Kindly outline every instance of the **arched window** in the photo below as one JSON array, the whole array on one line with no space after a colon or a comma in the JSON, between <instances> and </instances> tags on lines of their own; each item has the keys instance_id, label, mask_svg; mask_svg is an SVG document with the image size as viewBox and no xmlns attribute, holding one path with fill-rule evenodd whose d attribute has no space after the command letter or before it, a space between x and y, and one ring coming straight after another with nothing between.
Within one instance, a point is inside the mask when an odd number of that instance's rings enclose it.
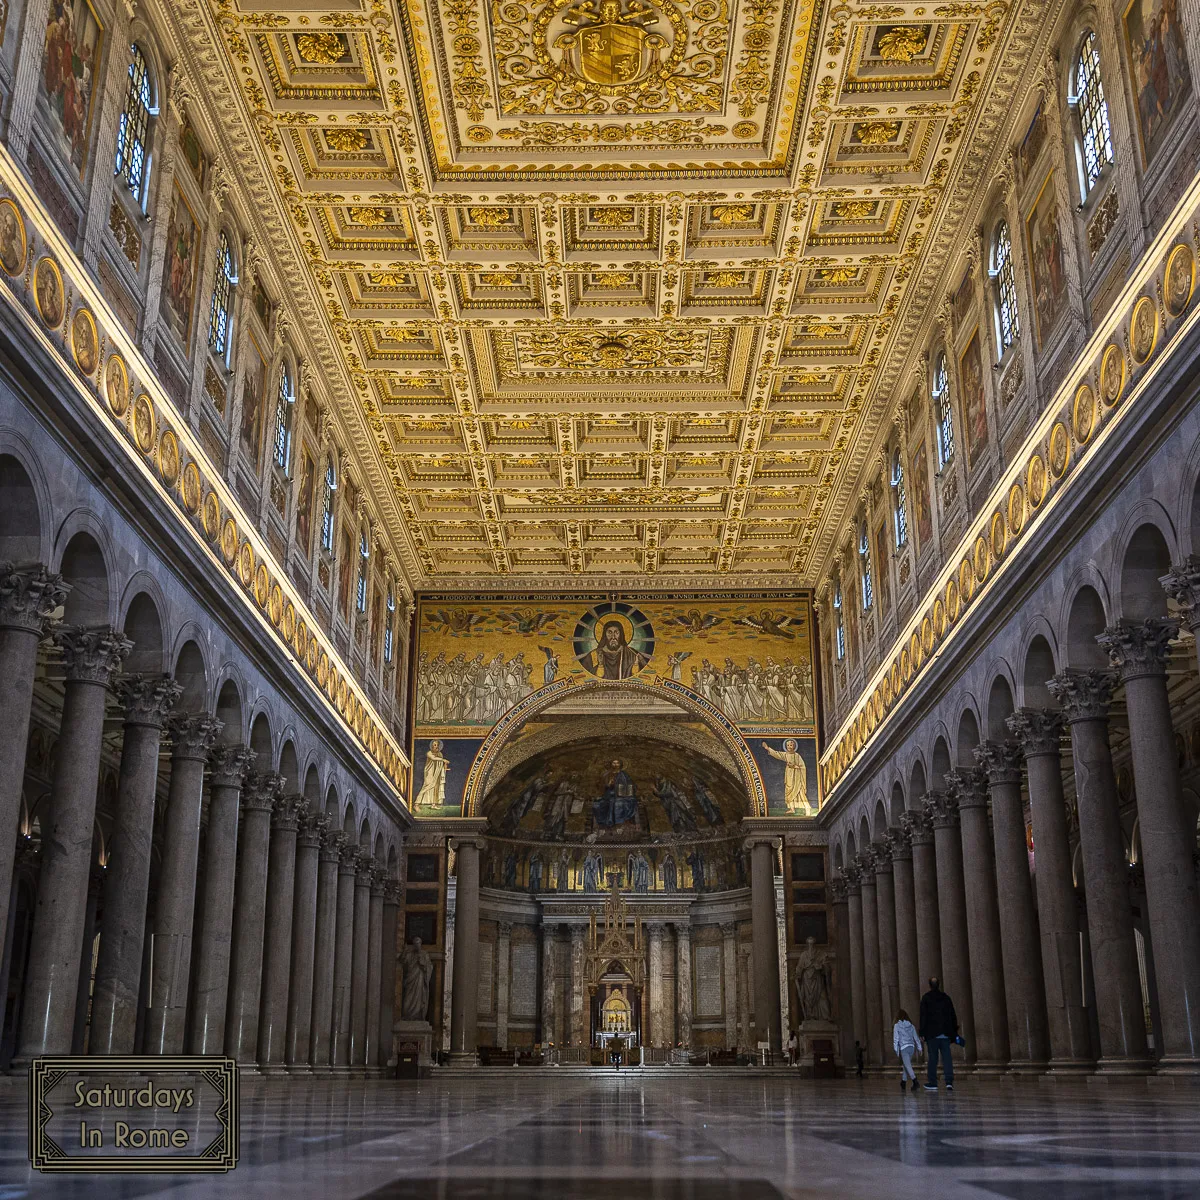
<instances>
[{"instance_id":1,"label":"arched window","mask_svg":"<svg viewBox=\"0 0 1200 1200\"><path fill-rule=\"evenodd\" d=\"M219 241L210 311L209 346L213 353L227 362L230 344L232 291L237 281L232 254L227 234L222 230Z\"/></svg>"},{"instance_id":2,"label":"arched window","mask_svg":"<svg viewBox=\"0 0 1200 1200\"><path fill-rule=\"evenodd\" d=\"M836 656L839 661L844 660L846 651L845 640L845 632L842 602L842 591L840 581L835 587L833 601L833 605L835 620L835 638Z\"/></svg>"},{"instance_id":3,"label":"arched window","mask_svg":"<svg viewBox=\"0 0 1200 1200\"><path fill-rule=\"evenodd\" d=\"M891 484L893 492L893 508L895 544L899 549L906 545L908 533L907 520L907 506L903 462L898 448L893 453L891 476Z\"/></svg>"},{"instance_id":4,"label":"arched window","mask_svg":"<svg viewBox=\"0 0 1200 1200\"><path fill-rule=\"evenodd\" d=\"M137 43L131 45L131 61L128 71L125 104L119 120L114 168L115 174L124 180L135 202L144 212L148 199L149 167L149 139L150 121L153 114L151 80L145 57Z\"/></svg>"},{"instance_id":5,"label":"arched window","mask_svg":"<svg viewBox=\"0 0 1200 1200\"><path fill-rule=\"evenodd\" d=\"M869 532L867 523L864 519L860 528L859 548L861 583L861 603L863 611L867 611L871 608L873 600L872 573Z\"/></svg>"},{"instance_id":6,"label":"arched window","mask_svg":"<svg viewBox=\"0 0 1200 1200\"><path fill-rule=\"evenodd\" d=\"M325 480L322 515L321 547L324 552L332 554L334 549L334 505L337 482L336 468L332 456L328 462Z\"/></svg>"},{"instance_id":7,"label":"arched window","mask_svg":"<svg viewBox=\"0 0 1200 1200\"><path fill-rule=\"evenodd\" d=\"M294 398L289 369L286 363L281 367L275 414L275 427L273 451L273 458L275 467L287 473L291 459Z\"/></svg>"},{"instance_id":8,"label":"arched window","mask_svg":"<svg viewBox=\"0 0 1200 1200\"><path fill-rule=\"evenodd\" d=\"M1086 200L1105 166L1112 164L1114 159L1108 110L1101 77L1095 31L1089 31L1081 45L1074 69L1074 102L1079 122L1081 142L1081 193Z\"/></svg>"},{"instance_id":9,"label":"arched window","mask_svg":"<svg viewBox=\"0 0 1200 1200\"><path fill-rule=\"evenodd\" d=\"M1018 338L1020 329L1009 229L1005 220L997 225L993 241L993 259L991 273L995 281L996 291L996 316L997 336L1001 357Z\"/></svg>"},{"instance_id":10,"label":"arched window","mask_svg":"<svg viewBox=\"0 0 1200 1200\"><path fill-rule=\"evenodd\" d=\"M935 363L932 385L932 397L936 408L937 430L937 443L939 470L944 469L953 458L955 449L953 416L951 406L946 355L941 351Z\"/></svg>"},{"instance_id":11,"label":"arched window","mask_svg":"<svg viewBox=\"0 0 1200 1200\"><path fill-rule=\"evenodd\" d=\"M356 608L359 613L365 613L367 605L367 573L369 553L369 545L365 530L360 536L359 561L356 594Z\"/></svg>"},{"instance_id":12,"label":"arched window","mask_svg":"<svg viewBox=\"0 0 1200 1200\"><path fill-rule=\"evenodd\" d=\"M387 611L383 643L383 655L385 663L389 664L393 661L394 645L394 635L395 613L396 609L393 586L389 584L386 601L386 607Z\"/></svg>"}]
</instances>

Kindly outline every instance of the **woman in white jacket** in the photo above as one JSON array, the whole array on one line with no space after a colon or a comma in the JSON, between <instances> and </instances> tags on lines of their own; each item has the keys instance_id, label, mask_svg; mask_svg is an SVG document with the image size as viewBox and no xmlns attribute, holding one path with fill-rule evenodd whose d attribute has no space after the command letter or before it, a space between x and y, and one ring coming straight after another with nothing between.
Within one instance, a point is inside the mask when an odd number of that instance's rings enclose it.
<instances>
[{"instance_id":1,"label":"woman in white jacket","mask_svg":"<svg viewBox=\"0 0 1200 1200\"><path fill-rule=\"evenodd\" d=\"M912 1065L912 1056L921 1050L921 1041L905 1010L900 1009L893 1030L893 1041L894 1049L901 1061L902 1068L901 1091L905 1090L906 1083L911 1080L911 1088L915 1092L917 1088L917 1081Z\"/></svg>"}]
</instances>

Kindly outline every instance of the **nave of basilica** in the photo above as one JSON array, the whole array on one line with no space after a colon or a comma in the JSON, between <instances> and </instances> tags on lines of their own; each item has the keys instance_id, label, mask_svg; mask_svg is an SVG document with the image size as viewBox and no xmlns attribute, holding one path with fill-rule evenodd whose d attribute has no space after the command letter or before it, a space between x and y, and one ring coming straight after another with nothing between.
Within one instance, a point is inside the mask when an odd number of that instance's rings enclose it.
<instances>
[{"instance_id":1,"label":"nave of basilica","mask_svg":"<svg viewBox=\"0 0 1200 1200\"><path fill-rule=\"evenodd\" d=\"M1200 340L1200 0L896 0L505 0L0 0L0 1194L6 1196L275 1195L703 1200L901 1196L1174 1200L1200 1186Z\"/></svg>"}]
</instances>

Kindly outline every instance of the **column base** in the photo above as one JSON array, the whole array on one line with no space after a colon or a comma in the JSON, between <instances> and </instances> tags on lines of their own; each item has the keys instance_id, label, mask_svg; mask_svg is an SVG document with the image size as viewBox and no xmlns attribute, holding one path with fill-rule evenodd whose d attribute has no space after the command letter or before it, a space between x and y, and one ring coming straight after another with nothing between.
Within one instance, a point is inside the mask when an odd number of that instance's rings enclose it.
<instances>
[{"instance_id":1,"label":"column base","mask_svg":"<svg viewBox=\"0 0 1200 1200\"><path fill-rule=\"evenodd\" d=\"M1096 1067L1095 1061L1084 1059L1063 1059L1061 1060L1051 1060L1046 1077L1063 1079L1082 1078L1095 1073Z\"/></svg>"},{"instance_id":2,"label":"column base","mask_svg":"<svg viewBox=\"0 0 1200 1200\"><path fill-rule=\"evenodd\" d=\"M1200 1075L1200 1058L1188 1056L1166 1056L1158 1060L1154 1070L1155 1076L1189 1076Z\"/></svg>"},{"instance_id":3,"label":"column base","mask_svg":"<svg viewBox=\"0 0 1200 1200\"><path fill-rule=\"evenodd\" d=\"M311 1075L315 1076L328 1077L333 1074L333 1068L329 1063L323 1064L313 1064L310 1069Z\"/></svg>"},{"instance_id":4,"label":"column base","mask_svg":"<svg viewBox=\"0 0 1200 1200\"><path fill-rule=\"evenodd\" d=\"M344 1078L351 1077L352 1069L349 1064L336 1064L331 1067L330 1072L333 1076Z\"/></svg>"},{"instance_id":5,"label":"column base","mask_svg":"<svg viewBox=\"0 0 1200 1200\"><path fill-rule=\"evenodd\" d=\"M256 1076L262 1074L259 1064L253 1061L248 1062L239 1062L237 1065L240 1076Z\"/></svg>"},{"instance_id":6,"label":"column base","mask_svg":"<svg viewBox=\"0 0 1200 1200\"><path fill-rule=\"evenodd\" d=\"M301 1064L288 1064L286 1067L286 1074L293 1076L311 1076L314 1072L312 1067L308 1064Z\"/></svg>"},{"instance_id":7,"label":"column base","mask_svg":"<svg viewBox=\"0 0 1200 1200\"><path fill-rule=\"evenodd\" d=\"M984 1059L976 1061L973 1065L975 1075L995 1077L1003 1075L1009 1070L1009 1064L1003 1060ZM956 1073L959 1069L956 1064Z\"/></svg>"},{"instance_id":8,"label":"column base","mask_svg":"<svg viewBox=\"0 0 1200 1200\"><path fill-rule=\"evenodd\" d=\"M451 1051L448 1058L449 1065L460 1066L478 1066L478 1056L476 1051Z\"/></svg>"},{"instance_id":9,"label":"column base","mask_svg":"<svg viewBox=\"0 0 1200 1200\"><path fill-rule=\"evenodd\" d=\"M1098 1059L1095 1078L1145 1076L1150 1074L1155 1068L1154 1060L1148 1056L1134 1056L1122 1057L1115 1056Z\"/></svg>"},{"instance_id":10,"label":"column base","mask_svg":"<svg viewBox=\"0 0 1200 1200\"><path fill-rule=\"evenodd\" d=\"M368 1079L378 1079L384 1077L384 1068L377 1066L373 1066L366 1069L365 1077Z\"/></svg>"},{"instance_id":11,"label":"column base","mask_svg":"<svg viewBox=\"0 0 1200 1200\"><path fill-rule=\"evenodd\" d=\"M1011 1060L1008 1065L1007 1073L1008 1077L1023 1077L1034 1078L1045 1074L1049 1068L1049 1064L1043 1061L1021 1060Z\"/></svg>"},{"instance_id":12,"label":"column base","mask_svg":"<svg viewBox=\"0 0 1200 1200\"><path fill-rule=\"evenodd\" d=\"M265 1076L283 1076L287 1074L287 1068L283 1063L272 1062L260 1065L260 1073Z\"/></svg>"}]
</instances>

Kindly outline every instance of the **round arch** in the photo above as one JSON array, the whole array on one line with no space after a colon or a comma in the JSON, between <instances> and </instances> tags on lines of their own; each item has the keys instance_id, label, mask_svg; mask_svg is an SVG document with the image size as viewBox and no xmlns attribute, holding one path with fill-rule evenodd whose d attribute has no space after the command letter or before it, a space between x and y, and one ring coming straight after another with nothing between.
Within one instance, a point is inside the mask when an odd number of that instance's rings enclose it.
<instances>
[{"instance_id":1,"label":"round arch","mask_svg":"<svg viewBox=\"0 0 1200 1200\"><path fill-rule=\"evenodd\" d=\"M568 694L574 697L589 692L606 690L653 696L683 708L710 728L732 757L751 802L751 814L759 818L767 815L766 797L761 775L747 744L730 721L713 704L678 681L658 676L652 682L607 681L596 679L577 682L571 679L558 680L532 693L505 713L484 739L471 766L464 789L463 812L468 817L479 816L478 807L497 758L509 739L528 721L560 701Z\"/></svg>"}]
</instances>

